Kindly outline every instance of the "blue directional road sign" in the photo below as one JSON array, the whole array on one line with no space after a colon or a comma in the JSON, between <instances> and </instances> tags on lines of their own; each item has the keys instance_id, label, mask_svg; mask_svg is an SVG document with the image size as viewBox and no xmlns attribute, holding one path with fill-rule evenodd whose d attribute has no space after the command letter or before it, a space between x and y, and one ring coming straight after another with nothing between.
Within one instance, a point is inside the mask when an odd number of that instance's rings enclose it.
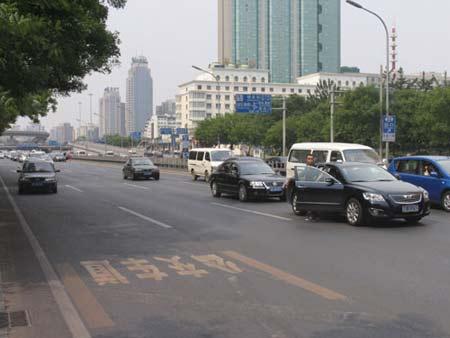
<instances>
[{"instance_id":1,"label":"blue directional road sign","mask_svg":"<svg viewBox=\"0 0 450 338\"><path fill-rule=\"evenodd\" d=\"M188 129L186 128L176 128L176 133L177 135L188 134Z\"/></svg>"},{"instance_id":2,"label":"blue directional road sign","mask_svg":"<svg viewBox=\"0 0 450 338\"><path fill-rule=\"evenodd\" d=\"M141 139L141 134L142 136L141 132L131 132L130 135L131 138L136 141L137 140Z\"/></svg>"},{"instance_id":3,"label":"blue directional road sign","mask_svg":"<svg viewBox=\"0 0 450 338\"><path fill-rule=\"evenodd\" d=\"M386 142L395 142L396 138L396 134L397 124L396 116L392 115L387 116L387 115L384 116L383 125L383 141Z\"/></svg>"},{"instance_id":4,"label":"blue directional road sign","mask_svg":"<svg viewBox=\"0 0 450 338\"><path fill-rule=\"evenodd\" d=\"M270 114L272 111L272 95L254 94L235 94L236 110L237 113L244 113L265 114Z\"/></svg>"},{"instance_id":5,"label":"blue directional road sign","mask_svg":"<svg viewBox=\"0 0 450 338\"><path fill-rule=\"evenodd\" d=\"M173 131L173 129L171 128L160 128L160 134L163 135L172 135Z\"/></svg>"}]
</instances>

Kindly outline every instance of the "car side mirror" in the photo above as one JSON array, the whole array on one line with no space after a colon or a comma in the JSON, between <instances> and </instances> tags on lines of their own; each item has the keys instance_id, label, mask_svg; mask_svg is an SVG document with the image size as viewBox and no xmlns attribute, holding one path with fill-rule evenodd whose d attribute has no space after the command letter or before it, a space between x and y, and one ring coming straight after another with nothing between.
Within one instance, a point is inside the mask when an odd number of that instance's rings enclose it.
<instances>
[{"instance_id":1,"label":"car side mirror","mask_svg":"<svg viewBox=\"0 0 450 338\"><path fill-rule=\"evenodd\" d=\"M439 174L436 172L434 171L430 173L430 177L439 178Z\"/></svg>"},{"instance_id":2,"label":"car side mirror","mask_svg":"<svg viewBox=\"0 0 450 338\"><path fill-rule=\"evenodd\" d=\"M395 172L394 176L397 180L401 180L401 178L400 174L396 173Z\"/></svg>"},{"instance_id":3,"label":"car side mirror","mask_svg":"<svg viewBox=\"0 0 450 338\"><path fill-rule=\"evenodd\" d=\"M335 184L337 182L332 178L326 178L325 181L329 187L330 186L331 186Z\"/></svg>"}]
</instances>

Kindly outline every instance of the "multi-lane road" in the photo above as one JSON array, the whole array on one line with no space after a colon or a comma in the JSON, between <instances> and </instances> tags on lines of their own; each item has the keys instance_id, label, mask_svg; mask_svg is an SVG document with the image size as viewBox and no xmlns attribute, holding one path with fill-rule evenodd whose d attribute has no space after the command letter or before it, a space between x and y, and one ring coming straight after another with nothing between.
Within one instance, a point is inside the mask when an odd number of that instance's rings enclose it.
<instances>
[{"instance_id":1,"label":"multi-lane road","mask_svg":"<svg viewBox=\"0 0 450 338\"><path fill-rule=\"evenodd\" d=\"M60 169L58 194L17 195L17 163L0 159L0 233L0 253L4 266L2 276L3 299L13 309L27 311L32 326L12 328L11 337L123 337L233 337L276 338L299 337L323 338L408 337L450 337L450 215L436 209L418 226L406 226L399 221L371 227L352 228L342 220L324 219L312 224L292 214L289 205L278 201L241 203L233 198L213 198L206 183L193 181L183 172L162 170L160 181L124 181L118 165L81 162L57 164Z\"/></svg>"}]
</instances>

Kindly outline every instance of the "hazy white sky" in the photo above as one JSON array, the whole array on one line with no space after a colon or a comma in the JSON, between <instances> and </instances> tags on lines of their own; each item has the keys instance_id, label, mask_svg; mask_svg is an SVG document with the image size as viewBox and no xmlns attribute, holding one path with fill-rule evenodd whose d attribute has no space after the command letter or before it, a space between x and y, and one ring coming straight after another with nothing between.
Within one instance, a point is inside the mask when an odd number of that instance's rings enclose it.
<instances>
[{"instance_id":1,"label":"hazy white sky","mask_svg":"<svg viewBox=\"0 0 450 338\"><path fill-rule=\"evenodd\" d=\"M66 121L78 126L78 102L82 102L82 120L89 121L89 93L93 93L93 111L98 112L98 100L106 86L119 87L123 102L125 99L125 83L132 56L140 54L145 55L149 60L154 83L154 103L158 104L168 98L173 98L177 91L177 85L193 78L197 74L190 65L206 66L217 59L217 0L129 0L125 10L112 10L109 21L110 29L120 31L121 42L121 65L108 75L95 74L86 79L89 89L84 92L61 100L57 112L41 120L47 128ZM389 26L396 25L399 36L399 63L409 73L424 71L442 71L450 69L450 30L448 18L450 11L450 0L360 0L360 3L377 12L386 19ZM342 0L342 65L360 66L362 72L377 72L385 59L384 34L382 27L375 17L348 5ZM94 123L99 118L94 115Z\"/></svg>"}]
</instances>

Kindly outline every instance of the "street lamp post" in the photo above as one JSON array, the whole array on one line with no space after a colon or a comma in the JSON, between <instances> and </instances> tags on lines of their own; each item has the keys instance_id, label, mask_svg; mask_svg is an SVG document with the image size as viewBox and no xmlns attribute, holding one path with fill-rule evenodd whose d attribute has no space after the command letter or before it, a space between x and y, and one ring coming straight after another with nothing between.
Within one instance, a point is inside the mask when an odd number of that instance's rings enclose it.
<instances>
[{"instance_id":1,"label":"street lamp post","mask_svg":"<svg viewBox=\"0 0 450 338\"><path fill-rule=\"evenodd\" d=\"M375 16L379 19L383 26L385 30L386 36L386 48L387 46L386 53L386 115L389 116L390 114L390 102L389 98L390 94L389 90L390 72L390 58L389 54L390 50L389 39L389 31L385 22L378 14L364 7L360 4L354 1L350 0L346 0L347 3L359 9L361 9ZM386 142L386 156L387 162L389 159L389 142Z\"/></svg>"}]
</instances>

